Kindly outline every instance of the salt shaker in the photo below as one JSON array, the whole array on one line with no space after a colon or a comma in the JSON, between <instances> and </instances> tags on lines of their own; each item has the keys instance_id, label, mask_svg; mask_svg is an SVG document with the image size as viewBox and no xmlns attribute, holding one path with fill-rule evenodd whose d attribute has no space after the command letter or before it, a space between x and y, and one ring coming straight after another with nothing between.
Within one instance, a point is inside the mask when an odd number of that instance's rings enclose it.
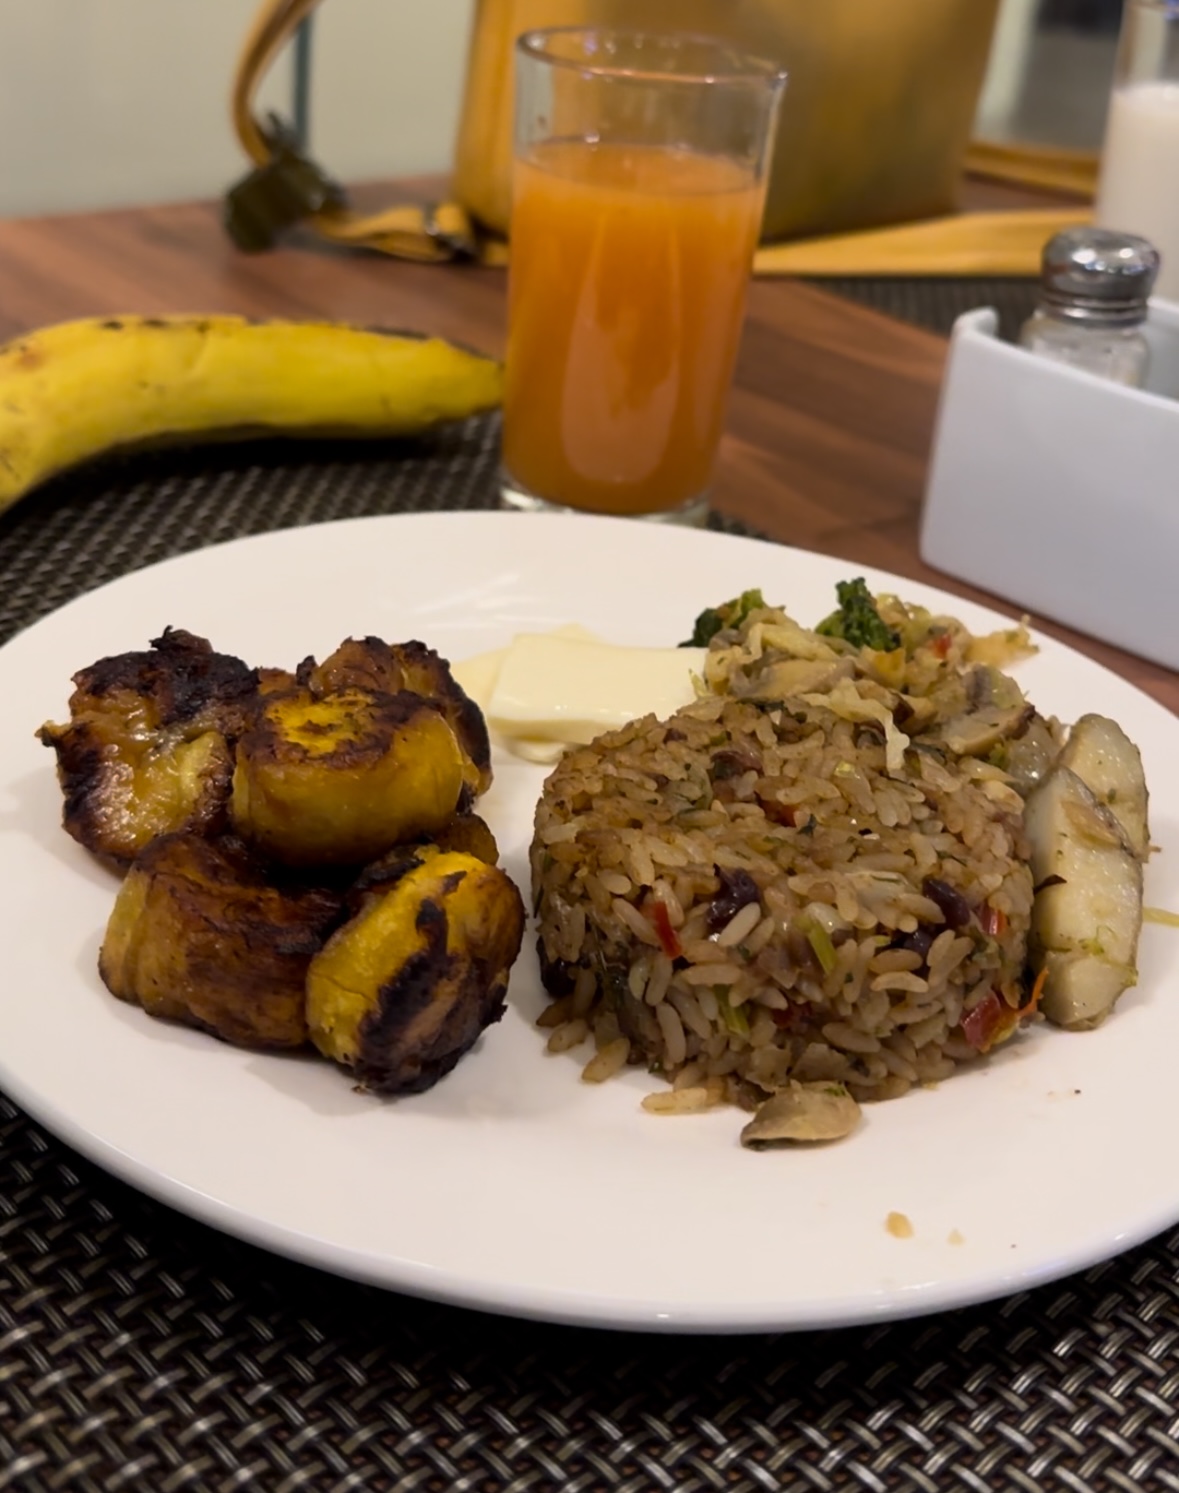
<instances>
[{"instance_id":1,"label":"salt shaker","mask_svg":"<svg viewBox=\"0 0 1179 1493\"><path fill-rule=\"evenodd\" d=\"M1134 235L1086 226L1065 230L1050 239L1043 250L1040 292L1035 312L1020 331L1020 344L1035 354L1061 361L1122 384L1141 386L1148 370L1149 348L1142 330L1160 260L1151 242Z\"/></svg>"}]
</instances>

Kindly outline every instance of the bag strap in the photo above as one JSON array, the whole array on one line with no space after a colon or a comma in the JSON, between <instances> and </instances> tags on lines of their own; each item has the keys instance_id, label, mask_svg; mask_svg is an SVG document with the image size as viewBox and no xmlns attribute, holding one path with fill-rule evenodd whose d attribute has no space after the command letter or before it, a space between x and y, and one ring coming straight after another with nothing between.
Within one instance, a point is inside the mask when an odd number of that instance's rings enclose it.
<instances>
[{"instance_id":1,"label":"bag strap","mask_svg":"<svg viewBox=\"0 0 1179 1493\"><path fill-rule=\"evenodd\" d=\"M371 213L358 213L349 207L346 193L307 156L284 122L273 116L267 124L260 123L255 112L257 92L276 59L321 0L264 0L245 39L234 73L231 97L233 129L255 169L226 195L226 228L240 248L255 252L272 246L281 232L300 221L322 238L344 247L368 249L422 262L444 262L479 256L479 241L467 213L456 203L402 204Z\"/></svg>"},{"instance_id":2,"label":"bag strap","mask_svg":"<svg viewBox=\"0 0 1179 1493\"><path fill-rule=\"evenodd\" d=\"M240 54L232 83L232 116L235 133L255 168L226 195L225 228L241 249L254 252L271 247L283 230L299 223L333 244L432 264L474 259L495 266L508 262L505 242L479 232L464 209L454 201L395 205L373 213L358 213L349 206L346 192L307 155L286 124L275 116L260 124L255 112L257 92L275 60L322 0L263 0ZM753 267L759 275L853 276L912 275L939 276L1038 275L1043 242L1058 230L1087 219L1084 208L968 213L927 222L760 246ZM992 179L1092 196L1097 158L1089 154L974 143L966 167Z\"/></svg>"}]
</instances>

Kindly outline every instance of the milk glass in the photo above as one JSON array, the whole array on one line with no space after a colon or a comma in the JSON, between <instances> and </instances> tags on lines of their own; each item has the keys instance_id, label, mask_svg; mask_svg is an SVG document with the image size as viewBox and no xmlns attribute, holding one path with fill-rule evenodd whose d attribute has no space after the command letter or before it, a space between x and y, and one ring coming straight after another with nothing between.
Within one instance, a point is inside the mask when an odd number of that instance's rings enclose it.
<instances>
[{"instance_id":1,"label":"milk glass","mask_svg":"<svg viewBox=\"0 0 1179 1493\"><path fill-rule=\"evenodd\" d=\"M1125 0L1120 44L1104 144L1094 219L1099 226L1141 235L1152 243L1162 258L1154 294L1179 303L1179 0Z\"/></svg>"}]
</instances>

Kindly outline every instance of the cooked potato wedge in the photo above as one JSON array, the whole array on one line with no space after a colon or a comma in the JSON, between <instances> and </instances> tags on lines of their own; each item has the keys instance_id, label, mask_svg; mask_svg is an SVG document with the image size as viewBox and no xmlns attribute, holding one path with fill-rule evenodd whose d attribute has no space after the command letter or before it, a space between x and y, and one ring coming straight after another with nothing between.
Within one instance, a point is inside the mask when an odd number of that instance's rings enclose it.
<instances>
[{"instance_id":1,"label":"cooked potato wedge","mask_svg":"<svg viewBox=\"0 0 1179 1493\"><path fill-rule=\"evenodd\" d=\"M1143 869L1117 819L1072 770L1059 765L1028 798L1025 820L1036 892L1033 908L1029 953L1033 969L1047 971L1040 1008L1052 1023L1074 1030L1092 1029L1106 1019L1125 989L1137 982L1136 957L1142 919Z\"/></svg>"},{"instance_id":2,"label":"cooked potato wedge","mask_svg":"<svg viewBox=\"0 0 1179 1493\"><path fill-rule=\"evenodd\" d=\"M112 994L157 1016L196 1026L234 1044L255 1048L296 1048L306 1043L305 980L309 962L341 915L340 893L326 888L271 884L236 841L211 842L191 833L159 837L141 855L124 880L111 913L99 959L99 972Z\"/></svg>"},{"instance_id":3,"label":"cooked potato wedge","mask_svg":"<svg viewBox=\"0 0 1179 1493\"><path fill-rule=\"evenodd\" d=\"M363 865L401 842L440 830L455 813L464 789L464 759L453 731L437 706L414 693L387 694L354 686L321 693L300 686L269 691L260 698L253 719L237 743L230 812L234 829L267 855L289 866Z\"/></svg>"},{"instance_id":4,"label":"cooked potato wedge","mask_svg":"<svg viewBox=\"0 0 1179 1493\"><path fill-rule=\"evenodd\" d=\"M1116 722L1107 717L1091 713L1080 717L1071 729L1060 757L1061 764L1074 772L1118 820L1135 855L1144 862L1149 856L1148 793L1140 751Z\"/></svg>"},{"instance_id":5,"label":"cooked potato wedge","mask_svg":"<svg viewBox=\"0 0 1179 1493\"><path fill-rule=\"evenodd\" d=\"M311 962L307 978L307 1017L312 1040L323 1055L353 1072L364 1087L380 1093L406 1093L426 1090L451 1070L486 1027L502 1017L509 971L521 947L525 913L517 888L501 870L460 851L428 855L387 888L366 898L360 913L337 930Z\"/></svg>"},{"instance_id":6,"label":"cooked potato wedge","mask_svg":"<svg viewBox=\"0 0 1179 1493\"><path fill-rule=\"evenodd\" d=\"M63 826L74 839L102 858L125 866L157 835L188 829L215 834L225 821L233 768L233 744L257 690L256 674L238 658L214 652L207 640L170 628L144 652L131 652L104 658L75 675L68 724L45 723L36 734L57 753L58 774L64 795Z\"/></svg>"}]
</instances>

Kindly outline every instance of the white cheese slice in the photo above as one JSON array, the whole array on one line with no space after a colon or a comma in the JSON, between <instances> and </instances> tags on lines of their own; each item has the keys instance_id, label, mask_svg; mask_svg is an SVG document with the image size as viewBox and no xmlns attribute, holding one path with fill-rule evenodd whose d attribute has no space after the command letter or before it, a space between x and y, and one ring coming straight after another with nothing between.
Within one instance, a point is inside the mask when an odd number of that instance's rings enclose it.
<instances>
[{"instance_id":1,"label":"white cheese slice","mask_svg":"<svg viewBox=\"0 0 1179 1493\"><path fill-rule=\"evenodd\" d=\"M468 657L450 665L453 678L486 715L503 661L508 652L508 647L502 647ZM541 636L572 637L594 641L596 635L578 623L571 623L560 626Z\"/></svg>"},{"instance_id":2,"label":"white cheese slice","mask_svg":"<svg viewBox=\"0 0 1179 1493\"><path fill-rule=\"evenodd\" d=\"M613 645L569 635L523 634L516 637L501 661L486 713L490 729L513 738L574 744L586 744L600 733L652 712L662 718L697 698L692 675L701 675L707 650L698 648L643 648Z\"/></svg>"},{"instance_id":3,"label":"white cheese slice","mask_svg":"<svg viewBox=\"0 0 1179 1493\"><path fill-rule=\"evenodd\" d=\"M506 646L475 655L450 665L452 676L469 698L475 702L486 715L501 665L508 651Z\"/></svg>"},{"instance_id":4,"label":"white cheese slice","mask_svg":"<svg viewBox=\"0 0 1179 1493\"><path fill-rule=\"evenodd\" d=\"M558 761L567 749L569 744L556 741L537 740L525 737L505 737L497 738L503 740L512 754L528 762L543 765L553 765Z\"/></svg>"}]
</instances>

